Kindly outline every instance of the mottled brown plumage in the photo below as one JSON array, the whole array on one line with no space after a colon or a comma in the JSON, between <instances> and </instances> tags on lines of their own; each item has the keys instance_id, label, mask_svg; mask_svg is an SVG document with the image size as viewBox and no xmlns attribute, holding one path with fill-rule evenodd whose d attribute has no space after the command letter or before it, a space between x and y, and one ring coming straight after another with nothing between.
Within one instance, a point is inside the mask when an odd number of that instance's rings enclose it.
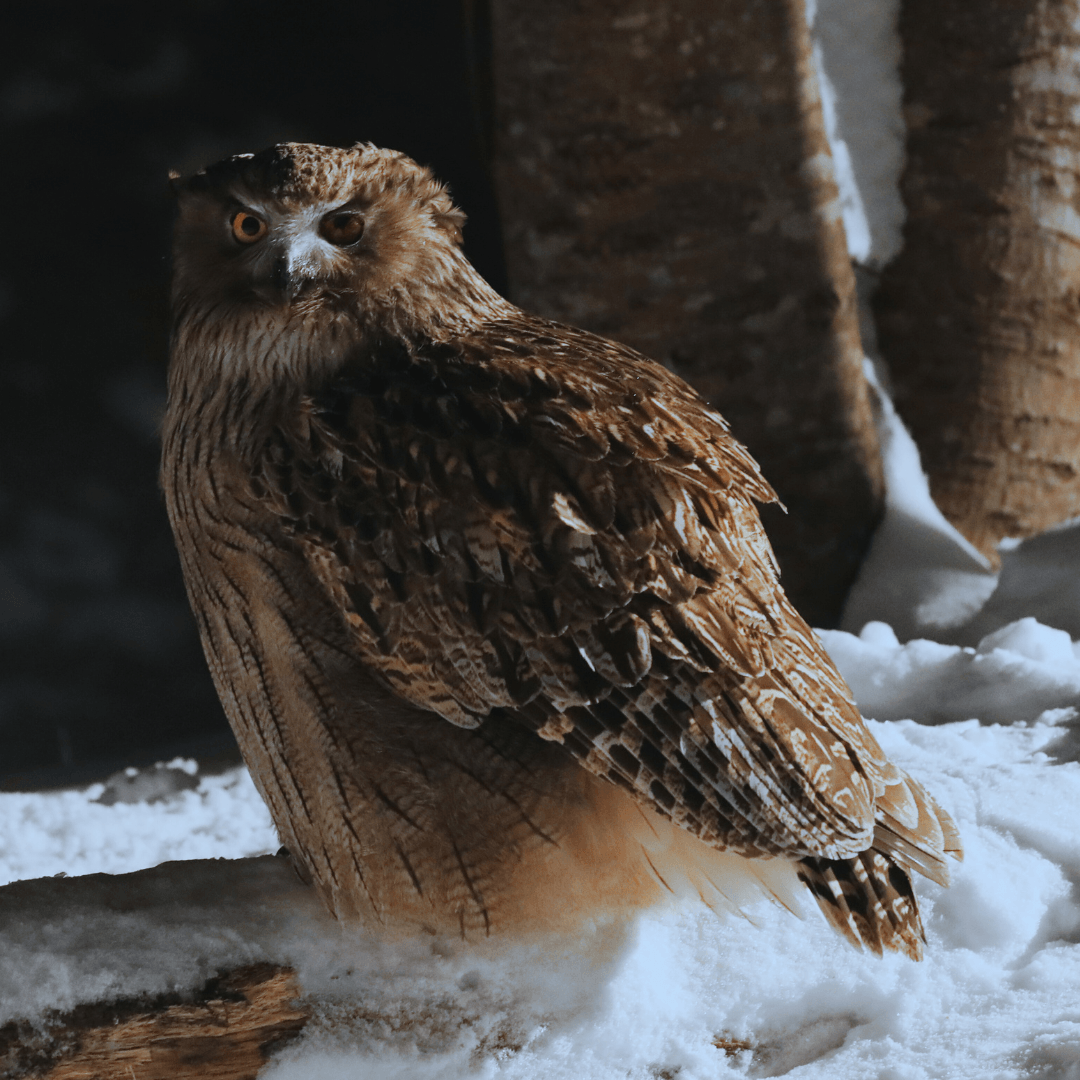
<instances>
[{"instance_id":1,"label":"mottled brown plumage","mask_svg":"<svg viewBox=\"0 0 1080 1080\"><path fill-rule=\"evenodd\" d=\"M459 252L462 218L431 174L402 155L364 145L347 150L292 144L219 163L180 184L170 396L164 436L163 482L194 612L222 701L284 841L338 915L393 926L480 933L566 925L655 902L668 888L737 904L747 879L783 898L793 869L852 942L920 954L922 933L908 870L947 881L944 854L960 852L953 826L920 786L884 758L822 647L786 600L754 505L775 497L722 419L673 374L621 345L523 313L491 291Z\"/></svg>"}]
</instances>

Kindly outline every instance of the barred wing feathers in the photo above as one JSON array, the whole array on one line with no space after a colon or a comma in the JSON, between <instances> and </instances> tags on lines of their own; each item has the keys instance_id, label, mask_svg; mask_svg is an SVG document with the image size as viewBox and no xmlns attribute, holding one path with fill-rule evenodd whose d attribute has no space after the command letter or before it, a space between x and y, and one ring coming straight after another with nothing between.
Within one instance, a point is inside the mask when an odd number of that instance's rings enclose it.
<instances>
[{"instance_id":1,"label":"barred wing feathers","mask_svg":"<svg viewBox=\"0 0 1080 1080\"><path fill-rule=\"evenodd\" d=\"M464 727L498 711L559 742L584 765L711 844L751 856L783 855L807 860L800 872L833 923L855 940L914 951L922 932L904 866L944 879L942 816L919 786L889 764L863 723L838 672L785 597L754 504L776 499L747 453L730 435L723 420L668 371L631 351L578 330L524 316L487 325L449 344L386 339L369 344L331 384L316 388L277 426L266 447L255 492L276 505L286 539L299 547L348 622L361 659L401 696Z\"/></svg>"}]
</instances>

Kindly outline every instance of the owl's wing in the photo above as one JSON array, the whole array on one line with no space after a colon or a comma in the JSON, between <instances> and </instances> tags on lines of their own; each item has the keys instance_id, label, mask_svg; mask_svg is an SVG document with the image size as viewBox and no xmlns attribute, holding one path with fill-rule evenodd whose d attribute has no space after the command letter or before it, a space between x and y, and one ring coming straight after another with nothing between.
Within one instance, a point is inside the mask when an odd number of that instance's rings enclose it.
<instances>
[{"instance_id":1,"label":"owl's wing","mask_svg":"<svg viewBox=\"0 0 1080 1080\"><path fill-rule=\"evenodd\" d=\"M376 344L274 431L254 486L277 510L286 542L297 545L351 628L357 654L399 695L460 725L474 726L498 710L562 743L585 767L619 784L705 840L744 853L845 859L869 847L875 836L875 801L895 779L832 663L780 590L773 558L753 503L776 498L722 420L677 378L634 352L571 328L524 319L493 324L453 345Z\"/></svg>"}]
</instances>

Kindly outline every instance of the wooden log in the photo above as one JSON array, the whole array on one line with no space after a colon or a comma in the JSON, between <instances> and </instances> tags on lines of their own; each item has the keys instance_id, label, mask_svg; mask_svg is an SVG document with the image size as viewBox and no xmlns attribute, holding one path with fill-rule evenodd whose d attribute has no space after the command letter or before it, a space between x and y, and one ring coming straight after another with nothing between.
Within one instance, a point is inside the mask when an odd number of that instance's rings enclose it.
<instances>
[{"instance_id":1,"label":"wooden log","mask_svg":"<svg viewBox=\"0 0 1080 1080\"><path fill-rule=\"evenodd\" d=\"M1080 178L1080 0L905 0L901 10L908 163L901 186L907 210L904 251L885 271L874 305L881 349L892 371L896 404L919 444L934 498L950 521L994 563L1001 538L1028 536L1080 514L1080 217L1076 210Z\"/></svg>"},{"instance_id":2,"label":"wooden log","mask_svg":"<svg viewBox=\"0 0 1080 1080\"><path fill-rule=\"evenodd\" d=\"M0 888L0 1077L64 1080L138 1080L253 1077L274 1048L297 1035L307 1020L310 999L302 999L294 973L279 959L297 933L329 934L329 943L338 941L338 929L311 890L298 880L289 858L263 856L236 860L212 859L174 862L122 875L99 874L15 881Z\"/></svg>"},{"instance_id":3,"label":"wooden log","mask_svg":"<svg viewBox=\"0 0 1080 1080\"><path fill-rule=\"evenodd\" d=\"M748 445L791 513L765 516L788 591L814 625L834 625L881 511L882 485L879 452L862 366L855 287L845 242L802 0L673 0L662 5L631 0L492 0L496 186L501 202L512 296L524 307L623 341L664 363L696 386L729 420L736 435Z\"/></svg>"},{"instance_id":4,"label":"wooden log","mask_svg":"<svg viewBox=\"0 0 1080 1080\"><path fill-rule=\"evenodd\" d=\"M70 1012L49 1017L44 1025L34 1026L22 1020L0 1026L0 1076L16 1080L253 1080L272 1051L297 1036L309 1018L309 1010L297 1001L300 992L291 969L264 963L239 968L212 979L192 995L173 995L80 1006Z\"/></svg>"}]
</instances>

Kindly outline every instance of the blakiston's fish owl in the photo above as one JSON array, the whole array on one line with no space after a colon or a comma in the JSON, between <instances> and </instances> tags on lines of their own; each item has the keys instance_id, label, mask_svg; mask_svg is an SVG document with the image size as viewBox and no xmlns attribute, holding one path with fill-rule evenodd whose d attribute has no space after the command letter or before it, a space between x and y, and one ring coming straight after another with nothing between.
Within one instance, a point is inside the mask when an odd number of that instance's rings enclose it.
<instances>
[{"instance_id":1,"label":"blakiston's fish owl","mask_svg":"<svg viewBox=\"0 0 1080 1080\"><path fill-rule=\"evenodd\" d=\"M473 934L564 927L653 903L671 890L738 905L747 882L785 898L804 881L834 926L854 942L920 954L923 936L909 871L946 881L945 853L960 853L954 826L919 784L885 759L829 658L785 597L754 504L776 498L722 419L676 376L625 346L521 312L481 280L459 249L463 217L431 174L401 154L361 144L349 150L288 143L218 163L180 182L169 400L164 432L163 484L190 597L213 676L243 753L284 841L338 917L399 928Z\"/></svg>"}]
</instances>

